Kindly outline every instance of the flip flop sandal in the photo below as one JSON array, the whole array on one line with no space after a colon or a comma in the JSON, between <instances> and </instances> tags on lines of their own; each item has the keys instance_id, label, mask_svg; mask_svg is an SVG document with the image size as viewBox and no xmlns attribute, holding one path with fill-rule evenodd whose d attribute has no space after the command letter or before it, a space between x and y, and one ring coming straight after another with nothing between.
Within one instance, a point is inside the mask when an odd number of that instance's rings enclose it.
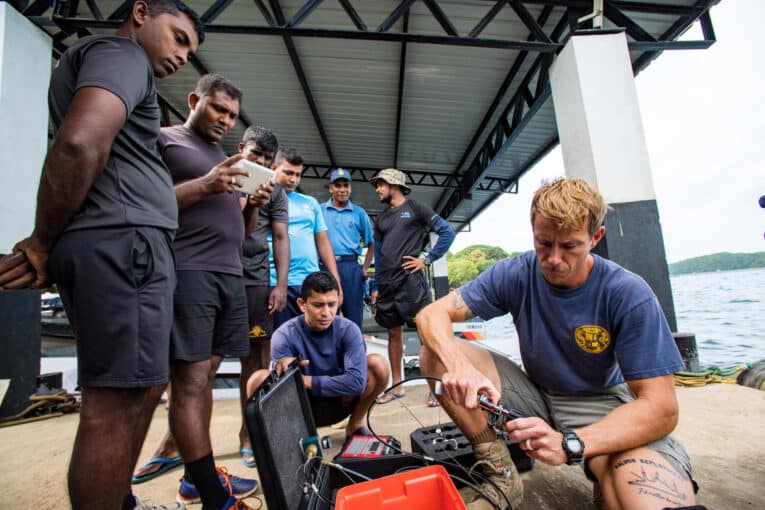
<instances>
[{"instance_id":1,"label":"flip flop sandal","mask_svg":"<svg viewBox=\"0 0 765 510\"><path fill-rule=\"evenodd\" d=\"M441 405L440 404L435 395L431 392L428 394L427 406L431 408L439 407Z\"/></svg>"},{"instance_id":2,"label":"flip flop sandal","mask_svg":"<svg viewBox=\"0 0 765 510\"><path fill-rule=\"evenodd\" d=\"M248 448L240 447L239 451L241 458L242 462L246 467L251 468L256 468L256 462L254 458L254 453L252 449ZM253 460L248 460L247 457L252 457Z\"/></svg>"},{"instance_id":3,"label":"flip flop sandal","mask_svg":"<svg viewBox=\"0 0 765 510\"><path fill-rule=\"evenodd\" d=\"M376 399L376 405L383 405L405 397L406 393L401 394L397 394L391 391L385 392L381 396Z\"/></svg>"},{"instance_id":4,"label":"flip flop sandal","mask_svg":"<svg viewBox=\"0 0 765 510\"><path fill-rule=\"evenodd\" d=\"M183 464L183 459L179 456L174 458L162 457L156 457L151 459L142 466L140 467L144 468L158 463L161 467L157 470L140 476L132 476L132 484L137 484L149 481L157 477L179 465Z\"/></svg>"}]
</instances>

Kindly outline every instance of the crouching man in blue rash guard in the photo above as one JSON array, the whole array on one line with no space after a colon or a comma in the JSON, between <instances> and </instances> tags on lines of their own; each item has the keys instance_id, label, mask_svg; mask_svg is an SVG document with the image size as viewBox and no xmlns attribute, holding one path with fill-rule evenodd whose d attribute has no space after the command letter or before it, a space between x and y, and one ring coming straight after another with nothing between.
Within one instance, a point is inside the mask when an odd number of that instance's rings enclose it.
<instances>
[{"instance_id":1,"label":"crouching man in blue rash guard","mask_svg":"<svg viewBox=\"0 0 765 510\"><path fill-rule=\"evenodd\" d=\"M366 354L366 347L360 330L355 323L337 315L339 300L339 286L334 277L327 272L314 272L305 278L297 303L303 314L287 321L273 333L271 341L271 357L274 362L276 374L281 375L297 357L301 358L304 385L307 391L314 420L317 426L326 426L350 416L346 429L346 437L370 434L363 425L366 413L376 396L383 391L388 381L389 373L387 361L380 354ZM248 396L252 395L269 374L268 370L258 370L248 381L247 390Z\"/></svg>"},{"instance_id":2,"label":"crouching man in blue rash guard","mask_svg":"<svg viewBox=\"0 0 765 510\"><path fill-rule=\"evenodd\" d=\"M520 409L525 416L506 423L510 439L517 441L530 457L550 465L579 464L594 483L594 501L599 508L644 510L692 506L695 502L690 460L682 445L669 435L678 422L678 408L672 375L684 366L659 303L648 285L638 276L590 252L605 235L603 220L608 207L601 196L582 179L559 179L537 190L530 209L535 250L499 262L474 280L424 309L418 316L417 326L423 343L420 360L422 373L442 379L441 403L472 444L485 475L494 483L481 486L479 492L469 488L461 490L468 508L506 508L509 501L515 508L523 498L523 486L504 442L498 439L485 414L477 409L479 392L488 395L492 402ZM488 319L511 312L516 326L525 373L509 359L453 337L451 324L477 316Z\"/></svg>"}]
</instances>

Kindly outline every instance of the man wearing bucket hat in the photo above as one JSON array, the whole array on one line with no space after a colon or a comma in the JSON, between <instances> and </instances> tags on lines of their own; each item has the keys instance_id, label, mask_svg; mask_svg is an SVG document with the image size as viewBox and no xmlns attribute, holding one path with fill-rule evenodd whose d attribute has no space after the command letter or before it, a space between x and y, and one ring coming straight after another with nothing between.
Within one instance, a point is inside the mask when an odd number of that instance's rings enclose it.
<instances>
[{"instance_id":1,"label":"man wearing bucket hat","mask_svg":"<svg viewBox=\"0 0 765 510\"><path fill-rule=\"evenodd\" d=\"M377 216L374 229L375 249L375 278L377 288L372 290L372 303L375 308L375 320L381 326L388 329L388 351L394 385L402 380L401 360L403 356L402 330L404 323L413 328L416 314L431 301L431 295L422 270L446 253L454 240L456 234L449 224L425 204L405 197L412 191L406 184L406 175L398 169L382 169L371 180L381 202L389 206ZM428 254L420 255L427 242L426 233L431 231L438 235L438 241ZM404 396L403 391L399 393L391 391L380 397L377 404L383 404ZM428 404L436 401L432 397Z\"/></svg>"},{"instance_id":2,"label":"man wearing bucket hat","mask_svg":"<svg viewBox=\"0 0 765 510\"><path fill-rule=\"evenodd\" d=\"M373 256L373 236L371 223L365 210L351 201L351 172L342 168L337 168L330 173L329 187L331 198L321 204L337 266L344 298L341 309L343 316L362 327L363 311L364 281ZM357 262L362 250L362 246L367 246L367 251L363 266Z\"/></svg>"}]
</instances>

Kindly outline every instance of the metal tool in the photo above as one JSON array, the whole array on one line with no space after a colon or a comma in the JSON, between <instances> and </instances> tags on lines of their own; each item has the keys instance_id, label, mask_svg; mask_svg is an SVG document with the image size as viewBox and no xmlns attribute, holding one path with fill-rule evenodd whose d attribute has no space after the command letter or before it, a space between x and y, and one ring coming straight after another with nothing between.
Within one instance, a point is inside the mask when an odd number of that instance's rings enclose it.
<instances>
[{"instance_id":1,"label":"metal tool","mask_svg":"<svg viewBox=\"0 0 765 510\"><path fill-rule=\"evenodd\" d=\"M500 429L504 429L504 424L508 421L523 417L523 413L519 410L515 408L506 408L500 404L495 405L490 400L488 396L484 395L479 395L479 408L485 411L489 414L489 423L494 427Z\"/></svg>"}]
</instances>

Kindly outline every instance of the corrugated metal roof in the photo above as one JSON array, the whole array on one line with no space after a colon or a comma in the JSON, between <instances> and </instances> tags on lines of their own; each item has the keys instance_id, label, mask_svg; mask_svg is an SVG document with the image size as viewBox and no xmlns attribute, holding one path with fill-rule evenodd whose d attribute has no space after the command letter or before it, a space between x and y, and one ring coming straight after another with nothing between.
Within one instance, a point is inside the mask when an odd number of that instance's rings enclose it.
<instances>
[{"instance_id":1,"label":"corrugated metal roof","mask_svg":"<svg viewBox=\"0 0 765 510\"><path fill-rule=\"evenodd\" d=\"M322 200L327 197L325 173L332 164L354 170L354 199L372 214L382 209L370 184L356 181L371 177L371 170L394 166L416 175L457 176L461 186L413 185L413 197L432 206L460 229L503 192L491 178L502 179L506 190L558 141L545 67L551 59L535 65L541 54L559 49L571 32L567 23L592 9L592 2L586 0L450 1L421 0L408 2L373 0L348 0L344 2L223 0L216 2L188 2L199 14L217 12L208 22L206 43L199 49L196 63L157 83L160 94L182 117L187 113L186 99L203 69L225 75L243 90L243 118L276 131L282 146L296 147L317 170L306 174L301 190ZM624 27L631 42L673 41L701 17L709 30L708 9L719 1L678 0L626 1L612 0L607 3L605 29ZM104 17L118 17L122 1L79 2L79 13L66 13L52 24L50 7L42 13L38 1L24 13L52 34L82 26L94 33L111 29L86 6L93 3ZM630 51L637 72L661 52L642 49ZM245 127L242 121L223 139L226 152L233 153ZM523 106L516 113L509 107L526 84ZM498 140L495 127L508 124ZM288 44L294 45L296 59L289 57ZM356 21L344 7L345 3L355 11ZM315 116L310 108L307 92L315 105ZM528 19L543 20L536 29ZM545 38L552 39L553 47L539 42ZM477 164L473 164L479 151L484 155Z\"/></svg>"}]
</instances>

